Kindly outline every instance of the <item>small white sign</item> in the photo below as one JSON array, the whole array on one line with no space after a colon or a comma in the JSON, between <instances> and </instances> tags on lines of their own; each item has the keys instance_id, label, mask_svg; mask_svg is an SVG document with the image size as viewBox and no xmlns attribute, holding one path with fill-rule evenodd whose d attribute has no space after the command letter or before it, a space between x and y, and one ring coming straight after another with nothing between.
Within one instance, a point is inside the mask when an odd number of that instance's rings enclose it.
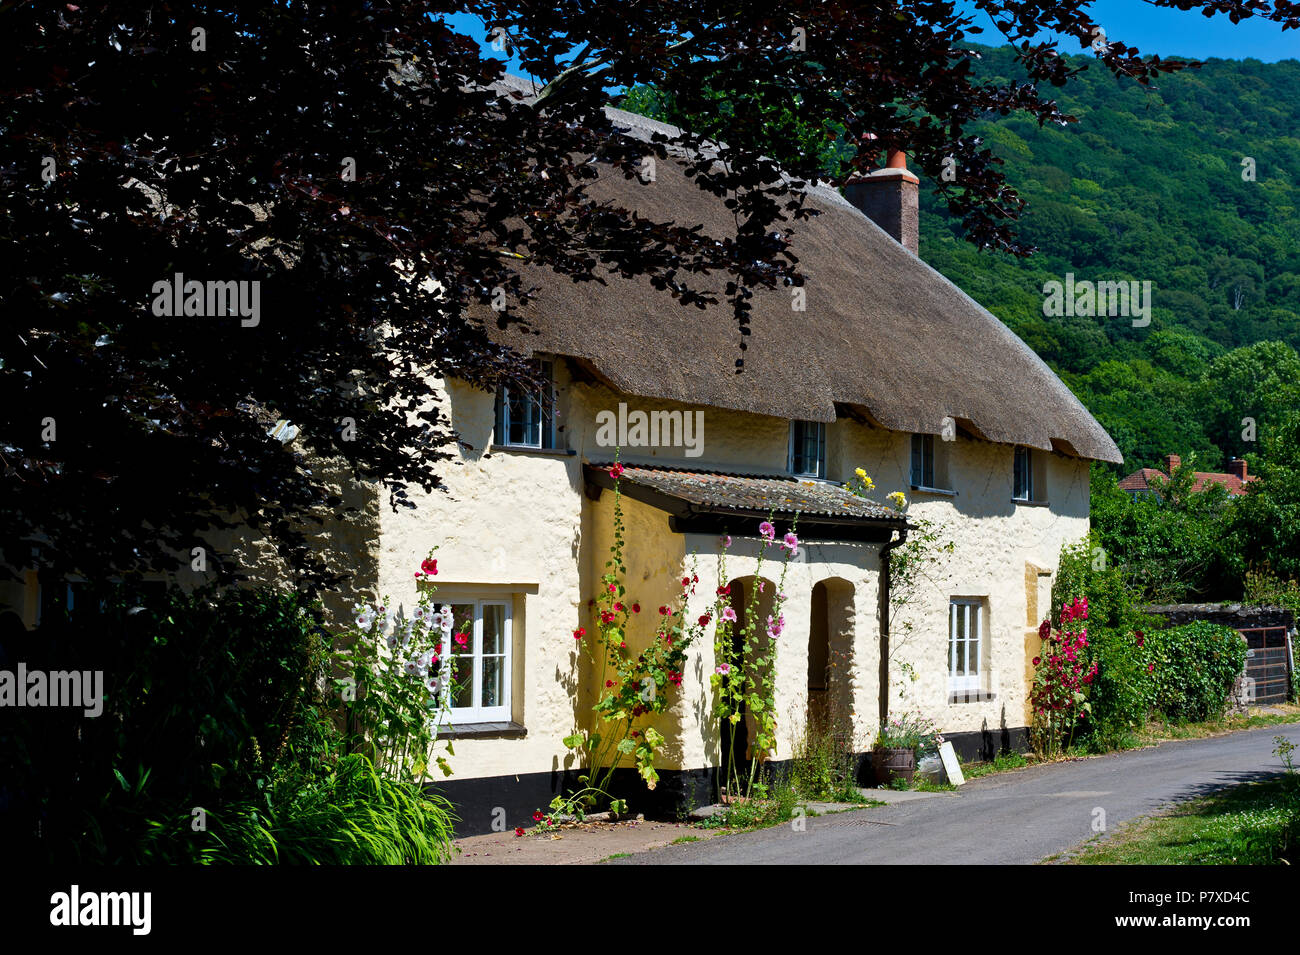
<instances>
[{"instance_id":1,"label":"small white sign","mask_svg":"<svg viewBox=\"0 0 1300 955\"><path fill-rule=\"evenodd\" d=\"M938 747L938 752L943 764L947 781L953 785L960 786L964 784L965 780L955 751L951 742L946 741Z\"/></svg>"}]
</instances>

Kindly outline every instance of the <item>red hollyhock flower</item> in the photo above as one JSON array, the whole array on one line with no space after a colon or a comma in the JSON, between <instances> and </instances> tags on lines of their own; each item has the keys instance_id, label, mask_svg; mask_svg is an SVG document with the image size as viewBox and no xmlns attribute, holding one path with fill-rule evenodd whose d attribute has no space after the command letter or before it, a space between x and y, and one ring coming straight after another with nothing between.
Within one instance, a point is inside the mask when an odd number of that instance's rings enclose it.
<instances>
[{"instance_id":1,"label":"red hollyhock flower","mask_svg":"<svg viewBox=\"0 0 1300 955\"><path fill-rule=\"evenodd\" d=\"M1035 666L1038 666L1041 661L1041 657L1034 657L1031 663Z\"/></svg>"},{"instance_id":2,"label":"red hollyhock flower","mask_svg":"<svg viewBox=\"0 0 1300 955\"><path fill-rule=\"evenodd\" d=\"M437 559L426 559L421 563L421 571L426 574L433 575L437 574Z\"/></svg>"},{"instance_id":3,"label":"red hollyhock flower","mask_svg":"<svg viewBox=\"0 0 1300 955\"><path fill-rule=\"evenodd\" d=\"M1038 631L1040 640L1047 640L1051 632L1051 628L1050 621L1044 620L1040 626Z\"/></svg>"},{"instance_id":4,"label":"red hollyhock flower","mask_svg":"<svg viewBox=\"0 0 1300 955\"><path fill-rule=\"evenodd\" d=\"M607 680L605 684L607 688L613 687L613 685L614 685L612 680Z\"/></svg>"},{"instance_id":5,"label":"red hollyhock flower","mask_svg":"<svg viewBox=\"0 0 1300 955\"><path fill-rule=\"evenodd\" d=\"M617 585L614 583L610 583L607 588L608 592L613 593L617 593Z\"/></svg>"},{"instance_id":6,"label":"red hollyhock flower","mask_svg":"<svg viewBox=\"0 0 1300 955\"><path fill-rule=\"evenodd\" d=\"M1139 630L1135 632L1137 646L1140 647L1144 646L1145 639L1143 631Z\"/></svg>"},{"instance_id":7,"label":"red hollyhock flower","mask_svg":"<svg viewBox=\"0 0 1300 955\"><path fill-rule=\"evenodd\" d=\"M691 581L689 577L684 577L681 582L683 587L689 587Z\"/></svg>"},{"instance_id":8,"label":"red hollyhock flower","mask_svg":"<svg viewBox=\"0 0 1300 955\"><path fill-rule=\"evenodd\" d=\"M706 626L711 622L711 615L706 613L700 616L698 620L699 626Z\"/></svg>"},{"instance_id":9,"label":"red hollyhock flower","mask_svg":"<svg viewBox=\"0 0 1300 955\"><path fill-rule=\"evenodd\" d=\"M716 594L720 595L730 595L730 585L725 586L717 588Z\"/></svg>"},{"instance_id":10,"label":"red hollyhock flower","mask_svg":"<svg viewBox=\"0 0 1300 955\"><path fill-rule=\"evenodd\" d=\"M622 464L616 462L610 471L612 478L618 479L621 477L625 470Z\"/></svg>"},{"instance_id":11,"label":"red hollyhock flower","mask_svg":"<svg viewBox=\"0 0 1300 955\"><path fill-rule=\"evenodd\" d=\"M600 616L603 623L611 623L614 619L614 614L609 611L602 611Z\"/></svg>"},{"instance_id":12,"label":"red hollyhock flower","mask_svg":"<svg viewBox=\"0 0 1300 955\"><path fill-rule=\"evenodd\" d=\"M580 628L573 631L574 638L579 640L586 634L585 628Z\"/></svg>"},{"instance_id":13,"label":"red hollyhock flower","mask_svg":"<svg viewBox=\"0 0 1300 955\"><path fill-rule=\"evenodd\" d=\"M515 834L517 837L521 837L525 835L525 830L521 827L516 827Z\"/></svg>"},{"instance_id":14,"label":"red hollyhock flower","mask_svg":"<svg viewBox=\"0 0 1300 955\"><path fill-rule=\"evenodd\" d=\"M640 613L640 607L639 603L634 603L632 606L632 613Z\"/></svg>"},{"instance_id":15,"label":"red hollyhock flower","mask_svg":"<svg viewBox=\"0 0 1300 955\"><path fill-rule=\"evenodd\" d=\"M621 602L616 602L613 606L615 611L619 612L623 611L624 607Z\"/></svg>"},{"instance_id":16,"label":"red hollyhock flower","mask_svg":"<svg viewBox=\"0 0 1300 955\"><path fill-rule=\"evenodd\" d=\"M539 811L535 811L532 816L532 817L535 822L540 822L543 818L543 814Z\"/></svg>"},{"instance_id":17,"label":"red hollyhock flower","mask_svg":"<svg viewBox=\"0 0 1300 955\"><path fill-rule=\"evenodd\" d=\"M659 606L659 614L666 616L671 613L670 609L666 606Z\"/></svg>"},{"instance_id":18,"label":"red hollyhock flower","mask_svg":"<svg viewBox=\"0 0 1300 955\"><path fill-rule=\"evenodd\" d=\"M1150 663L1148 666L1148 673L1153 673L1155 668L1154 663Z\"/></svg>"}]
</instances>

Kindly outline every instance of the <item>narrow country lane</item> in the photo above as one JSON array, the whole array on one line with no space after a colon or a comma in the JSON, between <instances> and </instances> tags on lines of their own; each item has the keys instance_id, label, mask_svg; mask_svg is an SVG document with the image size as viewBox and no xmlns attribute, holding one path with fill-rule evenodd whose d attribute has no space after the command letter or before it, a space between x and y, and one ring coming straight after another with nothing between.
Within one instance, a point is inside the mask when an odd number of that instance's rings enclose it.
<instances>
[{"instance_id":1,"label":"narrow country lane","mask_svg":"<svg viewBox=\"0 0 1300 955\"><path fill-rule=\"evenodd\" d=\"M955 793L893 805L807 819L805 831L795 831L790 824L640 853L615 861L619 864L1031 864L1092 838L1097 809L1103 810L1108 832L1127 820L1224 787L1276 775L1284 768L1273 752L1273 738L1281 734L1300 745L1300 724L1258 728L1211 739L1170 742L1148 749L1067 763L1029 768L972 781Z\"/></svg>"}]
</instances>

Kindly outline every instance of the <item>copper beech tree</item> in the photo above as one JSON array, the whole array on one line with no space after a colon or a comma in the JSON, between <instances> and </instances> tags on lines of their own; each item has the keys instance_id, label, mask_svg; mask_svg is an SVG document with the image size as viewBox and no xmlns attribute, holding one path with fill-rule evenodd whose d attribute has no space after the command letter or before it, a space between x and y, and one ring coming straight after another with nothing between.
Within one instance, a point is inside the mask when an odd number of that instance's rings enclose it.
<instances>
[{"instance_id":1,"label":"copper beech tree","mask_svg":"<svg viewBox=\"0 0 1300 955\"><path fill-rule=\"evenodd\" d=\"M803 281L786 241L803 216L798 183L817 174L817 156L785 146L770 117L785 111L843 136L855 151L850 167L870 168L887 148L907 149L978 246L1028 254L1013 231L1022 202L970 125L976 118L1022 110L1043 123L1070 122L1046 93L1076 72L1059 53L1092 50L1098 67L1144 82L1187 64L1143 56L1092 21L1087 2L972 0L970 16L948 2L670 0L513 2L24 3L0 2L0 295L6 311L0 349L0 557L5 565L99 577L173 568L223 522L246 524L267 535L310 590L346 571L313 552L305 535L315 520L346 513L344 500L303 448L341 460L357 476L387 486L391 506L408 504L403 487L433 489L456 438L448 421L426 407L429 374L458 377L485 388L531 375L520 357L494 344L473 306L495 306L495 321L512 323L531 291L512 268L523 260L587 282L606 269L647 276L680 306L733 310L741 373L751 290ZM670 146L700 149L699 133L648 144L614 134L604 110L612 92L642 84L662 90L688 115L724 95L731 105L724 140L687 170L701 189L727 199L736 227L720 236L587 200L595 163L636 175L647 154L664 159ZM1298 26L1300 5L1289 0L1152 0L1157 5ZM1013 43L1023 75L1006 82L976 81L965 46L977 37ZM504 71L493 45L517 57L538 86L529 98L494 85ZM731 277L721 301L696 288L706 271ZM217 578L237 577L245 568L213 551L210 569ZM278 418L291 421L302 437L288 445L267 433ZM489 46L468 35L458 13L475 15Z\"/></svg>"}]
</instances>

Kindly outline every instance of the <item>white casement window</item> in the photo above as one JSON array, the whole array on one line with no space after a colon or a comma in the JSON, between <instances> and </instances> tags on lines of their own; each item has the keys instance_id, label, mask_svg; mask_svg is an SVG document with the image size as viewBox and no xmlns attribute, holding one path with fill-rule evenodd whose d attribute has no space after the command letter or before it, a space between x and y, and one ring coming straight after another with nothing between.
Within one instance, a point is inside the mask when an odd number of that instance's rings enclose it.
<instances>
[{"instance_id":1,"label":"white casement window","mask_svg":"<svg viewBox=\"0 0 1300 955\"><path fill-rule=\"evenodd\" d=\"M555 449L555 399L553 379L553 363L541 360L539 370L546 383L541 390L532 390L510 385L502 385L498 391L496 405L496 441L498 445L539 449Z\"/></svg>"},{"instance_id":2,"label":"white casement window","mask_svg":"<svg viewBox=\"0 0 1300 955\"><path fill-rule=\"evenodd\" d=\"M1017 446L1014 451L1014 470L1013 499L1019 501L1034 501L1038 499L1035 495L1035 479L1033 455L1031 449L1021 446Z\"/></svg>"},{"instance_id":3,"label":"white casement window","mask_svg":"<svg viewBox=\"0 0 1300 955\"><path fill-rule=\"evenodd\" d=\"M450 652L453 687L449 703L452 726L488 722L509 721L511 716L512 613L510 600L486 600L451 602L453 621Z\"/></svg>"},{"instance_id":4,"label":"white casement window","mask_svg":"<svg viewBox=\"0 0 1300 955\"><path fill-rule=\"evenodd\" d=\"M795 476L824 478L826 473L825 425L821 422L803 421L791 421L789 448L789 472Z\"/></svg>"},{"instance_id":5,"label":"white casement window","mask_svg":"<svg viewBox=\"0 0 1300 955\"><path fill-rule=\"evenodd\" d=\"M985 665L983 637L982 602L976 599L953 598L950 603L949 678L949 690L956 693L971 692L978 693L981 688L981 667Z\"/></svg>"}]
</instances>

